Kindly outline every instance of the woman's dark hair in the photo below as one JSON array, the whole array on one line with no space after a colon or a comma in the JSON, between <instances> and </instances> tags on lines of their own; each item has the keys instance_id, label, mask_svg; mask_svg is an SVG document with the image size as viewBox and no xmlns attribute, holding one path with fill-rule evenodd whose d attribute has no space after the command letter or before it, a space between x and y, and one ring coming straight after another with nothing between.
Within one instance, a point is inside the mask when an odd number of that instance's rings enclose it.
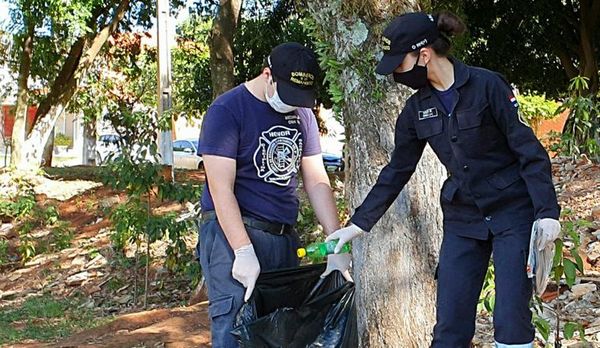
<instances>
[{"instance_id":1,"label":"woman's dark hair","mask_svg":"<svg viewBox=\"0 0 600 348\"><path fill-rule=\"evenodd\" d=\"M444 11L434 15L437 20L437 25L440 35L430 46L438 56L447 56L451 48L451 44L450 37L461 35L466 31L466 26L459 17L449 12Z\"/></svg>"}]
</instances>

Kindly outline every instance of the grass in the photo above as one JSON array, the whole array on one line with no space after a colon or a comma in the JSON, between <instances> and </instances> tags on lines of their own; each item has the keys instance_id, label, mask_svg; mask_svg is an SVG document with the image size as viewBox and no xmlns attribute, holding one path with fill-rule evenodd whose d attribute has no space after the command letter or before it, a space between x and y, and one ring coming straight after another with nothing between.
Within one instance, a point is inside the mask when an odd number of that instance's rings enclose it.
<instances>
[{"instance_id":1,"label":"grass","mask_svg":"<svg viewBox=\"0 0 600 348\"><path fill-rule=\"evenodd\" d=\"M45 342L65 337L77 331L98 326L105 323L107 319L96 319L92 310L79 308L80 302L75 299L55 299L47 295L28 298L19 308L0 308L0 345L18 342L25 340L33 340Z\"/></svg>"},{"instance_id":2,"label":"grass","mask_svg":"<svg viewBox=\"0 0 600 348\"><path fill-rule=\"evenodd\" d=\"M86 180L98 182L102 182L102 171L100 167L90 166L73 166L69 167L46 167L41 169L50 177L54 179L71 180Z\"/></svg>"},{"instance_id":3,"label":"grass","mask_svg":"<svg viewBox=\"0 0 600 348\"><path fill-rule=\"evenodd\" d=\"M71 180L87 180L97 182L102 182L103 175L102 171L102 167L78 165L77 166L59 167L46 167L42 168L43 172L52 179ZM184 169L175 169L175 176L177 181L182 182L194 182L203 183L203 181L193 177L191 179L189 175L201 173L201 171Z\"/></svg>"}]
</instances>

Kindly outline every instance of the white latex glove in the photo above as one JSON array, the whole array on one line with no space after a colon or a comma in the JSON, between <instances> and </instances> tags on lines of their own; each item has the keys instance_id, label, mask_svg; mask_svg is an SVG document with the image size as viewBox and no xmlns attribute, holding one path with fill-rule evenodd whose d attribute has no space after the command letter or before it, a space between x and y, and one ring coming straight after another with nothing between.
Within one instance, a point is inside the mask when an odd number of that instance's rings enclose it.
<instances>
[{"instance_id":1,"label":"white latex glove","mask_svg":"<svg viewBox=\"0 0 600 348\"><path fill-rule=\"evenodd\" d=\"M258 277L260 273L260 265L256 255L252 243L239 248L234 251L235 257L232 268L232 274L233 278L240 282L246 289L244 299L245 303L250 297L254 289Z\"/></svg>"},{"instance_id":2,"label":"white latex glove","mask_svg":"<svg viewBox=\"0 0 600 348\"><path fill-rule=\"evenodd\" d=\"M559 236L561 229L559 221L554 219L548 218L542 218L538 223L538 231L539 235L537 240L538 242L537 246L538 250L542 250L555 241Z\"/></svg>"},{"instance_id":3,"label":"white latex glove","mask_svg":"<svg viewBox=\"0 0 600 348\"><path fill-rule=\"evenodd\" d=\"M340 271L346 280L353 282L353 280L349 272L351 261L351 255L348 253L344 253L342 254L332 254L328 255L327 260L327 265L326 269L324 273L322 273L321 278L324 278L334 271Z\"/></svg>"},{"instance_id":4,"label":"white latex glove","mask_svg":"<svg viewBox=\"0 0 600 348\"><path fill-rule=\"evenodd\" d=\"M337 230L328 236L325 241L328 242L334 240L338 240L335 250L335 254L339 254L343 246L348 242L364 233L357 225L351 224L350 226Z\"/></svg>"}]
</instances>

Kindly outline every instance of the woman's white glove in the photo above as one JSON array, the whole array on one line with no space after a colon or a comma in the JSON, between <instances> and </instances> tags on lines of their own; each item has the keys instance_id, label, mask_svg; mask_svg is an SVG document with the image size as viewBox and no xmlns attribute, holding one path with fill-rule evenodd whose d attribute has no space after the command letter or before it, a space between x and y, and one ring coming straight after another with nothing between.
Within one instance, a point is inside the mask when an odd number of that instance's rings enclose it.
<instances>
[{"instance_id":1,"label":"woman's white glove","mask_svg":"<svg viewBox=\"0 0 600 348\"><path fill-rule=\"evenodd\" d=\"M334 240L339 240L335 248L335 253L338 254L342 249L344 245L348 242L364 233L357 225L351 224L350 226L337 230L328 236L325 241L328 242Z\"/></svg>"},{"instance_id":2,"label":"woman's white glove","mask_svg":"<svg viewBox=\"0 0 600 348\"><path fill-rule=\"evenodd\" d=\"M538 243L537 246L538 250L543 250L549 245L553 243L560 235L561 227L559 221L554 219L548 218L544 218L539 220L538 225L538 235L537 239Z\"/></svg>"},{"instance_id":3,"label":"woman's white glove","mask_svg":"<svg viewBox=\"0 0 600 348\"><path fill-rule=\"evenodd\" d=\"M232 276L246 288L244 299L245 303L249 299L254 289L256 282L261 270L259 262L252 244L248 244L239 248L234 251L235 257L232 268Z\"/></svg>"}]
</instances>

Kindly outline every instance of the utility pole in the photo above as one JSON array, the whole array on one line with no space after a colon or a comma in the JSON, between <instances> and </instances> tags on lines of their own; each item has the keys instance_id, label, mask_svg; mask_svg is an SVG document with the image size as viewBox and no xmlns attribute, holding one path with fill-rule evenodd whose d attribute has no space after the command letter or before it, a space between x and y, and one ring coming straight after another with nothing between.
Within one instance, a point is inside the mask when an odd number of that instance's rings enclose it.
<instances>
[{"instance_id":1,"label":"utility pole","mask_svg":"<svg viewBox=\"0 0 600 348\"><path fill-rule=\"evenodd\" d=\"M172 104L171 85L171 59L169 42L170 12L169 0L157 0L157 27L158 49L158 116L162 117L164 113L171 109ZM169 167L171 180L173 177L173 163L172 130L160 131L158 139L158 149L161 156L161 164ZM171 128L173 123L171 122Z\"/></svg>"}]
</instances>

